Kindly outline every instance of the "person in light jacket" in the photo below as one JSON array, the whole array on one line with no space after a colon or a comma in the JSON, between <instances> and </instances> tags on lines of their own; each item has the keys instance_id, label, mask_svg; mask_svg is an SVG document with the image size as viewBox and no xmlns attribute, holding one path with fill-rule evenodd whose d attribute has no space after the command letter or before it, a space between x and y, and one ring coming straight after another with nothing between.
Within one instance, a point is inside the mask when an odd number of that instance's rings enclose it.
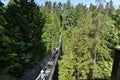
<instances>
[{"instance_id":1,"label":"person in light jacket","mask_svg":"<svg viewBox=\"0 0 120 80\"><path fill-rule=\"evenodd\" d=\"M35 80L47 80L47 76L45 75L45 71L43 70L41 70L39 75L38 76Z\"/></svg>"}]
</instances>

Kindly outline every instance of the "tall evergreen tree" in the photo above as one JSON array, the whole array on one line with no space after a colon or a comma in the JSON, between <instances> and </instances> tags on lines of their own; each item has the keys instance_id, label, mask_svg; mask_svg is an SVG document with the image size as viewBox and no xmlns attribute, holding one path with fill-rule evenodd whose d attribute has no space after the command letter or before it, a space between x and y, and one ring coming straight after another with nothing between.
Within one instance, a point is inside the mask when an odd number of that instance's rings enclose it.
<instances>
[{"instance_id":1,"label":"tall evergreen tree","mask_svg":"<svg viewBox=\"0 0 120 80\"><path fill-rule=\"evenodd\" d=\"M113 3L113 1L111 0L110 1L106 3L105 10L105 14L106 14L112 18L113 14L115 13L115 9Z\"/></svg>"},{"instance_id":2,"label":"tall evergreen tree","mask_svg":"<svg viewBox=\"0 0 120 80\"><path fill-rule=\"evenodd\" d=\"M60 20L59 7L57 3L56 2L52 4L49 0L49 3L48 0L42 10L42 11L44 14L46 21L44 29L43 27L43 32L42 39L45 44L46 44L47 48L47 52L51 53L49 51L53 50L53 47L54 49L56 45L57 45L59 37L60 31Z\"/></svg>"},{"instance_id":3,"label":"tall evergreen tree","mask_svg":"<svg viewBox=\"0 0 120 80\"><path fill-rule=\"evenodd\" d=\"M71 6L71 1L69 0L67 0L67 2L68 3L64 4L63 11L63 25L65 30L70 27L75 27L75 18L74 20L75 16L74 12L74 8L75 7Z\"/></svg>"},{"instance_id":4,"label":"tall evergreen tree","mask_svg":"<svg viewBox=\"0 0 120 80\"><path fill-rule=\"evenodd\" d=\"M4 5L0 0L0 10L4 9L3 8L3 4Z\"/></svg>"},{"instance_id":5,"label":"tall evergreen tree","mask_svg":"<svg viewBox=\"0 0 120 80\"><path fill-rule=\"evenodd\" d=\"M119 37L120 36L120 25L119 23L120 21L119 18L120 18L119 12L120 13L120 7L118 7L113 13L111 17L112 17L113 21L114 21L114 24L116 28L115 36L114 37L116 37L116 39L112 39L112 42L117 45L120 45L120 38ZM117 39L117 40L116 40Z\"/></svg>"},{"instance_id":6,"label":"tall evergreen tree","mask_svg":"<svg viewBox=\"0 0 120 80\"><path fill-rule=\"evenodd\" d=\"M92 50L93 66L93 70L92 74L93 72L92 78L97 78L95 77L100 78L107 78L108 74L110 77L111 70L112 66L111 63L112 65L111 54L112 53L109 47L105 45L109 45L110 44L108 40L107 39L107 38L109 39L112 37L107 37L108 35L109 34L104 35L102 35L106 33L104 32L109 32L113 31L114 32L110 34L114 35L114 33L115 29L113 25L113 21L107 16L106 17L103 13L104 8L103 7L103 2L106 0L98 0L98 12L95 18L94 19L94 23L93 23L95 27L93 30L94 30L93 35ZM106 69L104 69L104 71L102 71L103 69L103 66L106 67ZM111 67L107 68L109 66L111 66ZM108 62L109 60L110 62L110 63ZM109 71L108 73L106 72ZM104 77L103 75L104 73ZM110 24L107 24L108 23Z\"/></svg>"},{"instance_id":7,"label":"tall evergreen tree","mask_svg":"<svg viewBox=\"0 0 120 80\"><path fill-rule=\"evenodd\" d=\"M3 27L4 27L4 31L5 37L2 43L1 42L2 47L0 52L2 56L2 58L1 58L4 63L1 63L1 73L4 74L10 74L13 76L18 78L22 76L30 69L41 59L46 55L45 52L45 47L42 42L41 40L42 30L43 26L44 28L44 22L45 22L44 18L42 14L39 10L39 8L35 3L33 0L30 1L26 0L21 0L17 1L13 0L10 0L9 4L8 5L5 9L5 13L3 15L4 19L5 17L6 22ZM7 59L4 59L5 58Z\"/></svg>"},{"instance_id":8,"label":"tall evergreen tree","mask_svg":"<svg viewBox=\"0 0 120 80\"><path fill-rule=\"evenodd\" d=\"M79 11L77 14L81 13L80 14L77 20L77 27L73 28L69 28L69 31L71 31L69 34L65 33L64 32L63 41L64 39L63 45L63 49L62 49L64 53L61 60L59 62L60 67L59 68L60 72L58 73L60 74L59 78L60 80L65 79L65 80L69 79L69 80L88 79L107 79L110 77L112 66L112 58L113 52L112 47L116 45L108 41L112 40L119 41L119 39L115 37L112 37L116 35L116 29L114 25L114 21L108 16L104 14L104 9L102 4L99 4L102 6L93 6L93 8L89 9L89 10L82 5L78 5L76 10L80 10ZM65 71L65 73L62 72ZM95 14L94 16L92 15ZM92 12L93 10L93 14ZM70 64L67 64L68 63Z\"/></svg>"}]
</instances>

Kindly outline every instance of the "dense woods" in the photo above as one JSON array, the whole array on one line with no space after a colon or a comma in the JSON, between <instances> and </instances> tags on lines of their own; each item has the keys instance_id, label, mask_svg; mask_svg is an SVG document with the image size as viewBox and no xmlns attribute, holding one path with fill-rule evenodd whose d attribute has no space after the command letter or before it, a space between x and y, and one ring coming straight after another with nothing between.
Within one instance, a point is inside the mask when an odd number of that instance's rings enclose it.
<instances>
[{"instance_id":1,"label":"dense woods","mask_svg":"<svg viewBox=\"0 0 120 80\"><path fill-rule=\"evenodd\" d=\"M115 8L112 0L108 1L110 2L105 2L105 0L95 0L96 4L96 5L92 4L88 7L85 5L81 3L75 6L72 5L70 0L67 0L66 3L56 2L52 3L51 1L46 1L44 5L37 5L34 0L10 0L7 6L5 6L0 0L0 80L17 80L24 75L30 71L36 64L48 54L51 53L51 52L58 42L60 33L62 30L62 51L63 53L60 60L58 61L59 77L58 75L59 80L69 80L92 79L109 79L111 75L112 66L113 62L114 48L115 46L120 44L120 7Z\"/></svg>"}]
</instances>

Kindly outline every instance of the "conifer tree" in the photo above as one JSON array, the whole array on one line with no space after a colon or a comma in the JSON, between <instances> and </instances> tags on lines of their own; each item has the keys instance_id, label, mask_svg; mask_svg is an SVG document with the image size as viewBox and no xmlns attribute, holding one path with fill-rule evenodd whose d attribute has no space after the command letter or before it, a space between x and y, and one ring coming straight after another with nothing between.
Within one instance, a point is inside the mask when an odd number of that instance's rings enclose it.
<instances>
[{"instance_id":1,"label":"conifer tree","mask_svg":"<svg viewBox=\"0 0 120 80\"><path fill-rule=\"evenodd\" d=\"M98 12L95 18L94 19L95 22L93 22L93 25L96 27L92 30L94 30L93 35L92 50L93 66L92 78L104 78L102 79L106 78L105 79L109 77L111 72L112 64L111 54L112 52L109 47L108 47L110 43L109 42L107 39L109 39L112 37L107 37L109 32L110 33L111 31L114 32L110 34L112 35L114 35L115 27L113 25L113 21L107 16L103 14L103 9L104 11L103 4L104 0L98 0ZM106 33L107 31L108 33ZM108 23L110 24L107 24Z\"/></svg>"},{"instance_id":2,"label":"conifer tree","mask_svg":"<svg viewBox=\"0 0 120 80\"><path fill-rule=\"evenodd\" d=\"M5 56L2 56L2 57L7 59L3 59L2 68L2 72L6 72L3 74L10 74L15 77L18 78L22 76L37 63L46 55L45 52L45 47L42 42L41 40L42 30L43 26L44 28L44 22L45 22L44 18L42 14L39 10L39 8L35 3L33 0L30 1L26 0L21 0L17 1L13 0L10 0L9 4L8 5L5 9L3 16L4 17L6 21L3 27L4 29L5 38L2 39L4 39L2 43L2 50L0 53Z\"/></svg>"},{"instance_id":3,"label":"conifer tree","mask_svg":"<svg viewBox=\"0 0 120 80\"><path fill-rule=\"evenodd\" d=\"M70 27L75 27L75 18L74 20L75 16L74 12L74 8L75 7L71 6L71 1L69 0L66 1L68 2L64 4L63 11L63 25L65 30Z\"/></svg>"},{"instance_id":4,"label":"conifer tree","mask_svg":"<svg viewBox=\"0 0 120 80\"><path fill-rule=\"evenodd\" d=\"M57 3L53 3L53 7L52 8L52 3L50 2L46 2L45 6L43 7L42 12L44 13L45 19L46 21L44 29L43 27L43 32L42 39L45 44L46 44L47 50L46 51L50 53L49 51L53 50L53 47L54 49L57 44L59 39L60 31L60 19L59 8Z\"/></svg>"},{"instance_id":5,"label":"conifer tree","mask_svg":"<svg viewBox=\"0 0 120 80\"><path fill-rule=\"evenodd\" d=\"M70 28L67 30L71 32L68 35L64 30L63 41L64 39L63 46L63 53L62 60L59 61L59 66L60 64L59 70L59 74L60 74L59 78L60 80L65 79L67 80L69 77L69 80L89 79L97 79L95 78L102 79L107 79L110 77L112 66L112 60L113 50L110 48L115 45L108 41L112 41L111 40L119 41L119 39L115 37L112 37L116 35L116 29L114 25L114 21L107 15L104 14L104 9L102 4L99 4L102 6L92 6L94 7L88 10L85 6L79 4L76 8L78 8L75 10L80 10L75 13L80 15L77 18L77 26L74 28ZM70 61L72 62L68 64L66 64ZM69 73L69 70L71 70L71 73ZM67 65L68 65L70 66L68 67ZM65 73L62 72L65 71ZM93 14L92 12L93 10ZM96 15L93 15L94 14ZM69 74L71 75L68 75Z\"/></svg>"},{"instance_id":6,"label":"conifer tree","mask_svg":"<svg viewBox=\"0 0 120 80\"><path fill-rule=\"evenodd\" d=\"M0 10L4 9L3 8L3 4L4 5L0 0Z\"/></svg>"}]
</instances>

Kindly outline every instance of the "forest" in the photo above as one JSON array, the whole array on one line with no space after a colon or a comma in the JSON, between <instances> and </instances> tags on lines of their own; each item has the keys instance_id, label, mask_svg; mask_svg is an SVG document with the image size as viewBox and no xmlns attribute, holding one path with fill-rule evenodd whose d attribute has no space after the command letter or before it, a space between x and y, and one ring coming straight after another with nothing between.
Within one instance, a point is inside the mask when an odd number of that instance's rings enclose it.
<instances>
[{"instance_id":1,"label":"forest","mask_svg":"<svg viewBox=\"0 0 120 80\"><path fill-rule=\"evenodd\" d=\"M92 4L88 7L82 3L78 3L76 6L72 5L70 0L67 0L66 3L56 2L52 3L51 1L46 1L44 5L40 5L36 4L34 0L9 0L9 3L6 5L3 4L2 0L0 0L0 80L17 80L21 77L27 73L46 56L52 51L58 42L61 30L62 32L62 54L61 58L58 62L59 67L58 68L59 73L58 80L74 80L89 79L93 80L98 79L109 79L111 76L112 66L113 64L114 48L116 45L120 45L120 6L115 7L112 0L108 2L104 0L95 0L96 5Z\"/></svg>"}]
</instances>

